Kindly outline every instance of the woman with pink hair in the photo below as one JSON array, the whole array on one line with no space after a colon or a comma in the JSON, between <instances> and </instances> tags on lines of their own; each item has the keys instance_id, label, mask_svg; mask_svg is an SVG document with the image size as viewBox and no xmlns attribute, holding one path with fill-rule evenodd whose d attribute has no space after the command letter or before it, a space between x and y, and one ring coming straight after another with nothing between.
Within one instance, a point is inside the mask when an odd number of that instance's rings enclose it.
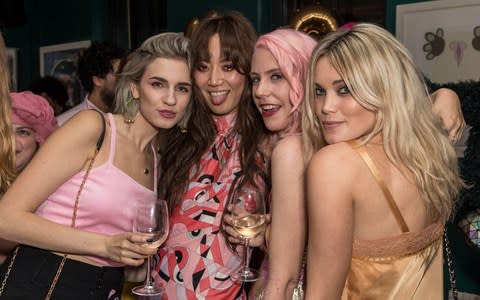
<instances>
[{"instance_id":1,"label":"woman with pink hair","mask_svg":"<svg viewBox=\"0 0 480 300\"><path fill-rule=\"evenodd\" d=\"M271 178L272 182L271 203L272 224L267 231L266 238L268 245L268 272L264 294L265 299L291 299L294 289L297 285L302 266L302 260L306 238L306 216L304 196L304 170L300 122L300 109L304 96L304 83L306 79L308 61L317 41L303 33L290 29L278 29L259 38L255 46L250 77L252 81L252 91L255 103L263 118L265 125L273 134L274 141L271 158Z\"/></svg>"},{"instance_id":2,"label":"woman with pink hair","mask_svg":"<svg viewBox=\"0 0 480 300\"><path fill-rule=\"evenodd\" d=\"M292 299L293 293L302 293L304 267L304 251L306 242L307 218L305 203L304 178L305 168L301 137L301 108L305 93L304 85L306 78L309 59L318 41L303 33L292 29L279 29L260 36L255 44L250 76L254 101L261 114L266 127L272 133L271 166L270 172L272 185L270 203L271 225L266 229L265 237L260 236L249 244L260 246L265 242L268 248L268 256L264 261L262 267L267 270L266 281L263 285L258 283L251 289L256 299ZM440 105L438 113L440 115L453 106L459 107L459 100L455 93L446 89L442 89L436 94L432 95L433 101L450 105ZM464 124L461 110L454 110L452 119ZM234 230L227 227L230 242L240 242ZM452 122L452 130L459 132ZM225 216L226 222L230 222L229 217Z\"/></svg>"},{"instance_id":3,"label":"woman with pink hair","mask_svg":"<svg viewBox=\"0 0 480 300\"><path fill-rule=\"evenodd\" d=\"M256 298L275 299L291 298L294 290L298 283L302 265L302 261L306 236L306 218L303 181L304 169L300 127L300 109L304 96L304 83L306 79L308 61L317 41L307 35L292 29L278 29L259 37L255 45L250 76L252 83L252 92L256 106L261 114L266 127L271 133L272 142L271 157L271 168L270 172L272 183L270 210L272 218L271 226L266 230L265 240L268 245L268 258L264 260L262 268L268 270L265 284L257 284L253 289ZM226 228L230 235L230 241L234 243L237 235L231 228ZM264 243L264 237L260 236L250 243L258 246ZM289 239L284 238L289 235Z\"/></svg>"}]
</instances>

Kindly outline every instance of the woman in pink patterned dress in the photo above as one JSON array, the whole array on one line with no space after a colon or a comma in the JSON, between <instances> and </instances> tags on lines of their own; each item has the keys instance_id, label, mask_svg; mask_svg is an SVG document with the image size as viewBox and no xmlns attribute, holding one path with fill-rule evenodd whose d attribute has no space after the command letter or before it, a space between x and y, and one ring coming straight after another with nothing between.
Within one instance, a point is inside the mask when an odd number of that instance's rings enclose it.
<instances>
[{"instance_id":1,"label":"woman in pink patterned dress","mask_svg":"<svg viewBox=\"0 0 480 300\"><path fill-rule=\"evenodd\" d=\"M160 189L169 203L171 211L171 231L166 243L160 248L155 277L166 289L165 299L246 299L241 285L230 279L230 275L240 267L242 259L227 243L221 230L221 225L226 202L231 192L246 184L253 184L263 191L268 177L261 146L266 136L264 125L251 97L251 87L247 76L250 72L250 65L256 34L250 22L239 13L230 13L223 16L212 17L202 21L192 39L194 91L194 109L186 129L182 135L171 137L172 141L163 156L164 173L160 181Z\"/></svg>"}]
</instances>

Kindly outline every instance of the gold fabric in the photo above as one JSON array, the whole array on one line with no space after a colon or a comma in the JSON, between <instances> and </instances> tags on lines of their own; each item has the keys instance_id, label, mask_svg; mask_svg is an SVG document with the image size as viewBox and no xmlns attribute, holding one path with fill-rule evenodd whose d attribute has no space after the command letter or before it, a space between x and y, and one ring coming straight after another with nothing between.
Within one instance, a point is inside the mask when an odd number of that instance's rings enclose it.
<instances>
[{"instance_id":1,"label":"gold fabric","mask_svg":"<svg viewBox=\"0 0 480 300\"><path fill-rule=\"evenodd\" d=\"M369 156L364 146L360 146L352 141L349 145L360 155L372 173L380 187L402 231L401 235L377 240L363 240L355 239L353 245L352 260L342 296L342 300L438 300L443 299L443 255L442 246L443 224L432 224L420 232L410 233L407 225L390 192L382 180L374 163Z\"/></svg>"},{"instance_id":2,"label":"gold fabric","mask_svg":"<svg viewBox=\"0 0 480 300\"><path fill-rule=\"evenodd\" d=\"M377 299L386 300L405 300L409 299L416 300L438 300L443 299L443 261L442 240L443 226L439 224L432 224L420 233L405 233L393 238L371 241L355 240L351 264L349 272L341 300Z\"/></svg>"}]
</instances>

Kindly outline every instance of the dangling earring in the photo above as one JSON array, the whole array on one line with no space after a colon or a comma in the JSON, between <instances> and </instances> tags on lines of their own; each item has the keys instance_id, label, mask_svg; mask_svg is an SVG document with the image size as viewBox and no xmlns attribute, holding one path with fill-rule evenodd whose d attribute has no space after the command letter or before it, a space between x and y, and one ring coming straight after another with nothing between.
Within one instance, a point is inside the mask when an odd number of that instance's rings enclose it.
<instances>
[{"instance_id":1,"label":"dangling earring","mask_svg":"<svg viewBox=\"0 0 480 300\"><path fill-rule=\"evenodd\" d=\"M125 124L129 124L129 125L134 123L135 122L136 114L135 115L135 116L128 118L125 116L124 117L124 122ZM139 98L133 98L133 96L129 102L139 101Z\"/></svg>"}]
</instances>

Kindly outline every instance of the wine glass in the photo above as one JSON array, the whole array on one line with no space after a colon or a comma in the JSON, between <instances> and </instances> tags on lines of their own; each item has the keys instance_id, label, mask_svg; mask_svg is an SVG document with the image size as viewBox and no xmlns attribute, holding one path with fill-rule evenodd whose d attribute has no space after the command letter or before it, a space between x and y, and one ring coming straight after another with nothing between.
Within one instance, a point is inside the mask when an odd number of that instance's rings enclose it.
<instances>
[{"instance_id":1,"label":"wine glass","mask_svg":"<svg viewBox=\"0 0 480 300\"><path fill-rule=\"evenodd\" d=\"M244 261L243 265L238 272L232 274L231 278L236 281L241 282L252 282L258 280L261 276L259 271L252 269L248 266L250 258L249 244L250 240L263 232L265 228L265 202L262 193L253 188L242 188L228 203L232 219L232 228L243 238L244 244Z\"/></svg>"},{"instance_id":2,"label":"wine glass","mask_svg":"<svg viewBox=\"0 0 480 300\"><path fill-rule=\"evenodd\" d=\"M133 232L142 233L146 234L149 237L144 245L145 246L153 248L157 248L167 239L169 228L169 220L167 204L165 200L157 200L157 198L141 201L136 205L133 226ZM152 258L148 255L147 262L147 272L145 281L143 285L132 288L133 293L140 296L152 296L161 295L163 292L163 288L155 286L152 281L151 272L152 267L151 262Z\"/></svg>"}]
</instances>

